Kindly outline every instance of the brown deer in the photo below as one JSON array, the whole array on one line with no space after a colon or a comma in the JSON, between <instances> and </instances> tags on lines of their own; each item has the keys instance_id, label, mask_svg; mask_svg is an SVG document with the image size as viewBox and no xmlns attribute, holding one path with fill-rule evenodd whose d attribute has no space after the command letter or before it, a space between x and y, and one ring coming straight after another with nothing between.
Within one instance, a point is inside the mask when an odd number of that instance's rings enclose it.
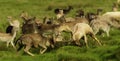
<instances>
[{"instance_id":1,"label":"brown deer","mask_svg":"<svg viewBox=\"0 0 120 61\"><path fill-rule=\"evenodd\" d=\"M40 49L40 53L42 54L47 50L47 46L52 46L50 47L54 48L54 44L53 46L51 37L49 38L44 37L40 34L36 33L33 33L29 34L25 34L20 37L16 42L15 45L18 44L19 44L19 49L18 47L17 51L21 50L22 47L26 47L24 48L24 52L25 52L30 55L33 56L35 55L30 52L29 51L31 47L33 47L38 48L39 46L43 48Z\"/></svg>"}]
</instances>

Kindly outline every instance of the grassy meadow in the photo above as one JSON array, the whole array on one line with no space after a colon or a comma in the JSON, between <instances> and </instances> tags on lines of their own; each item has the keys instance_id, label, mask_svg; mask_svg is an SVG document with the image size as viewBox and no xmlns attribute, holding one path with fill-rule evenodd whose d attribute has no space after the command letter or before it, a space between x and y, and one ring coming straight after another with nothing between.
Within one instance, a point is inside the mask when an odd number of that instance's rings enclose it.
<instances>
[{"instance_id":1,"label":"grassy meadow","mask_svg":"<svg viewBox=\"0 0 120 61\"><path fill-rule=\"evenodd\" d=\"M34 47L31 51L36 55L33 57L32 57L28 55L21 50L19 54L17 54L15 50L11 46L7 48L6 45L6 43L2 42L0 42L0 61L120 61L120 30L113 28L110 31L110 37L105 36L105 37L100 36L102 35L97 35L97 38L102 42L103 46L100 46L98 45L89 37L88 41L90 48L86 48L83 41L83 45L85 46L80 47L72 45L67 44L65 45L61 45L61 46L54 49L48 49L46 53L45 51L45 54L39 54L39 49L34 49ZM74 17L75 15L76 10L81 9L82 9L86 12L96 12L96 9L99 8L103 9L103 13L107 12L105 11L110 11L113 9L111 8L114 2L116 2L116 0L81 0L0 0L0 30L1 32L5 32L6 27L8 26L7 17L8 16L13 16L14 19L18 19L21 23L22 21L21 17L20 19L20 14L23 10L24 11L28 12L31 16L35 16L39 19L42 20L45 16L54 17L55 17L54 10L54 9L59 7L62 8L67 8L68 4L69 5L73 6L74 9L66 16L70 17L68 16ZM67 37L69 36L65 35L66 38L69 38Z\"/></svg>"}]
</instances>

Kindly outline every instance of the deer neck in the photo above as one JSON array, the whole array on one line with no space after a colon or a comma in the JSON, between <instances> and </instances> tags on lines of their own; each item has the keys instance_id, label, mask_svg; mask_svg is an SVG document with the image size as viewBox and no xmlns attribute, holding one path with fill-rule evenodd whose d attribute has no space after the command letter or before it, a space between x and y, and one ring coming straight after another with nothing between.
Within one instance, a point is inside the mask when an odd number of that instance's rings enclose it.
<instances>
[{"instance_id":1,"label":"deer neck","mask_svg":"<svg viewBox=\"0 0 120 61\"><path fill-rule=\"evenodd\" d=\"M8 19L9 24L12 26L13 26L12 19Z\"/></svg>"},{"instance_id":2,"label":"deer neck","mask_svg":"<svg viewBox=\"0 0 120 61\"><path fill-rule=\"evenodd\" d=\"M38 33L38 29L36 23L33 23L33 25L34 33Z\"/></svg>"}]
</instances>

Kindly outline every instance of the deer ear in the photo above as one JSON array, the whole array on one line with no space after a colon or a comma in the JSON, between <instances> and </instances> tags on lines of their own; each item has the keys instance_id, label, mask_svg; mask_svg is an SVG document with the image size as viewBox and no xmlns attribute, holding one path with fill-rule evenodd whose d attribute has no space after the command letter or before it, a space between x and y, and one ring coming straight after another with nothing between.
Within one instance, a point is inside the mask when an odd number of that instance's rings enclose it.
<instances>
[{"instance_id":1,"label":"deer ear","mask_svg":"<svg viewBox=\"0 0 120 61\"><path fill-rule=\"evenodd\" d=\"M60 9L55 9L54 12L56 14L58 14Z\"/></svg>"},{"instance_id":2,"label":"deer ear","mask_svg":"<svg viewBox=\"0 0 120 61\"><path fill-rule=\"evenodd\" d=\"M7 18L12 19L12 16L7 16Z\"/></svg>"},{"instance_id":3,"label":"deer ear","mask_svg":"<svg viewBox=\"0 0 120 61\"><path fill-rule=\"evenodd\" d=\"M23 11L20 13L20 17L23 17L25 15L25 11Z\"/></svg>"},{"instance_id":4,"label":"deer ear","mask_svg":"<svg viewBox=\"0 0 120 61\"><path fill-rule=\"evenodd\" d=\"M36 19L35 15L32 19L33 20L35 20Z\"/></svg>"},{"instance_id":5,"label":"deer ear","mask_svg":"<svg viewBox=\"0 0 120 61\"><path fill-rule=\"evenodd\" d=\"M45 20L47 17L46 16L42 19Z\"/></svg>"}]
</instances>

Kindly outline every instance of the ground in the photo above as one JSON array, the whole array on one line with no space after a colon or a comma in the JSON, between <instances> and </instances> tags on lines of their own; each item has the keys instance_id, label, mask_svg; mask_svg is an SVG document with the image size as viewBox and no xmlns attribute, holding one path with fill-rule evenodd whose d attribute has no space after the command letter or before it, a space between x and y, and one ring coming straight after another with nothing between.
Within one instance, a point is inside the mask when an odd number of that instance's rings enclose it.
<instances>
[{"instance_id":1,"label":"ground","mask_svg":"<svg viewBox=\"0 0 120 61\"><path fill-rule=\"evenodd\" d=\"M97 35L97 38L101 41L103 45L101 46L100 46L90 38L89 37L88 41L90 48L86 48L84 44L84 42L82 42L83 44L83 46L81 47L76 46L67 44L65 46L64 44L59 46L54 49L50 49L50 47L45 54L39 54L39 49L31 49L31 53L32 51L35 55L35 57L32 57L26 54L21 50L20 53L17 53L11 46L7 48L6 45L6 43L2 42L0 42L0 61L120 61L120 35L120 30L114 28L113 27L111 31L110 29L110 37L106 37L108 36L102 37L101 35ZM113 3L117 1L115 0L83 0L65 0L67 1L61 0L0 0L0 30L1 32L5 32L6 27L8 26L7 17L8 16L13 16L15 20L16 19L18 19L22 24L22 19L20 18L20 14L23 10L24 11L28 12L31 16L35 16L39 19L41 20L46 16L54 17L55 16L54 11L54 9L59 7L62 8L67 8L68 4L69 5L73 6L74 9L66 16L70 17L68 16L74 17L75 13L75 11L79 9L83 9L86 12L96 12L96 9L99 8L103 9L103 13L107 12L105 11L110 11L113 9L111 8ZM69 39L68 35L64 34L67 39ZM18 38L20 34L21 33L19 33Z\"/></svg>"}]
</instances>

